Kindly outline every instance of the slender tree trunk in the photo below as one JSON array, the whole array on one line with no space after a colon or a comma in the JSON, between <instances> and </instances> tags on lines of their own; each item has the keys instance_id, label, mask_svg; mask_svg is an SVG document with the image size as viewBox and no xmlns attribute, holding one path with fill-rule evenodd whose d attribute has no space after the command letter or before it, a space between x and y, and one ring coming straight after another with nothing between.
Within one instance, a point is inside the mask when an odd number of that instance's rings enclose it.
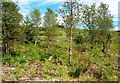
<instances>
[{"instance_id":1,"label":"slender tree trunk","mask_svg":"<svg viewBox=\"0 0 120 83\"><path fill-rule=\"evenodd\" d=\"M72 54L73 56L72 49L72 34L73 22L73 1L71 0L70 6L71 10L70 9L71 13L70 12L71 16L70 23L71 21L70 28L70 41L69 54L69 62L71 65L72 59Z\"/></svg>"},{"instance_id":2,"label":"slender tree trunk","mask_svg":"<svg viewBox=\"0 0 120 83\"><path fill-rule=\"evenodd\" d=\"M91 46L92 44L91 49L95 48L94 47L94 43L95 45L94 41L94 37L93 34L94 35L92 30L91 35L92 35L91 39Z\"/></svg>"},{"instance_id":3,"label":"slender tree trunk","mask_svg":"<svg viewBox=\"0 0 120 83\"><path fill-rule=\"evenodd\" d=\"M71 63L72 59L72 28L70 28L70 41L69 54L69 63Z\"/></svg>"},{"instance_id":4,"label":"slender tree trunk","mask_svg":"<svg viewBox=\"0 0 120 83\"><path fill-rule=\"evenodd\" d=\"M37 43L37 39L36 37L35 44L36 46Z\"/></svg>"},{"instance_id":5,"label":"slender tree trunk","mask_svg":"<svg viewBox=\"0 0 120 83\"><path fill-rule=\"evenodd\" d=\"M7 43L5 43L4 46L4 53L7 54L8 53L8 49L7 51L8 47Z\"/></svg>"},{"instance_id":6,"label":"slender tree trunk","mask_svg":"<svg viewBox=\"0 0 120 83\"><path fill-rule=\"evenodd\" d=\"M5 45L5 53L8 54L9 54L9 47L7 42Z\"/></svg>"},{"instance_id":7,"label":"slender tree trunk","mask_svg":"<svg viewBox=\"0 0 120 83\"><path fill-rule=\"evenodd\" d=\"M106 47L106 52L108 52L108 50L110 39L110 35L107 36Z\"/></svg>"},{"instance_id":8,"label":"slender tree trunk","mask_svg":"<svg viewBox=\"0 0 120 83\"><path fill-rule=\"evenodd\" d=\"M108 52L108 49L110 38L109 36L106 41L106 42L103 43L103 48L102 52Z\"/></svg>"}]
</instances>

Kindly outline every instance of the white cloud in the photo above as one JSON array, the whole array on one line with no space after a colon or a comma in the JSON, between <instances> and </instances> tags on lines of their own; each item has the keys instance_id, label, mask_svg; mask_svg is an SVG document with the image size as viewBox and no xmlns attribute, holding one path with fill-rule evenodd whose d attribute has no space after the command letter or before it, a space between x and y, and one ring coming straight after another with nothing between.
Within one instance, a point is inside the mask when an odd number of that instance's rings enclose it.
<instances>
[{"instance_id":1,"label":"white cloud","mask_svg":"<svg viewBox=\"0 0 120 83\"><path fill-rule=\"evenodd\" d=\"M23 7L25 6L29 6L29 4L31 4L33 2L40 2L40 5L45 6L43 5L48 5L46 6L56 4L59 2L62 2L67 1L65 0L43 0L45 1L41 0L12 0L15 2L19 2L19 4L22 10L21 9L22 13L27 14L27 13L30 8L30 6L28 10L25 8ZM112 15L114 15L114 20L117 20L118 16L118 1L120 0L80 0L80 2L83 2L87 4L95 3L99 4L101 2L105 3L109 5L109 9ZM70 1L70 0L66 0L68 1Z\"/></svg>"},{"instance_id":2,"label":"white cloud","mask_svg":"<svg viewBox=\"0 0 120 83\"><path fill-rule=\"evenodd\" d=\"M36 2L43 1L41 0L37 1L39 0L12 0L15 2L23 2L27 3Z\"/></svg>"},{"instance_id":3,"label":"white cloud","mask_svg":"<svg viewBox=\"0 0 120 83\"><path fill-rule=\"evenodd\" d=\"M118 17L114 17L113 21L114 19L114 21L118 21Z\"/></svg>"},{"instance_id":4,"label":"white cloud","mask_svg":"<svg viewBox=\"0 0 120 83\"><path fill-rule=\"evenodd\" d=\"M118 20L118 1L113 1L115 2L111 2L107 3L109 4L109 9L112 15L114 15L114 19L116 19L117 18Z\"/></svg>"},{"instance_id":5,"label":"white cloud","mask_svg":"<svg viewBox=\"0 0 120 83\"><path fill-rule=\"evenodd\" d=\"M24 17L30 13L30 10L23 8L25 9L21 9L19 12L23 14Z\"/></svg>"},{"instance_id":6,"label":"white cloud","mask_svg":"<svg viewBox=\"0 0 120 83\"><path fill-rule=\"evenodd\" d=\"M20 9L19 13L20 12L24 17L29 14L32 9L29 5L21 4L19 4Z\"/></svg>"},{"instance_id":7,"label":"white cloud","mask_svg":"<svg viewBox=\"0 0 120 83\"><path fill-rule=\"evenodd\" d=\"M119 30L119 27L116 27L112 30L117 31Z\"/></svg>"},{"instance_id":8,"label":"white cloud","mask_svg":"<svg viewBox=\"0 0 120 83\"><path fill-rule=\"evenodd\" d=\"M45 2L40 2L39 5L43 7L46 6L48 6L53 5L59 3L57 2L51 2L43 1Z\"/></svg>"}]
</instances>

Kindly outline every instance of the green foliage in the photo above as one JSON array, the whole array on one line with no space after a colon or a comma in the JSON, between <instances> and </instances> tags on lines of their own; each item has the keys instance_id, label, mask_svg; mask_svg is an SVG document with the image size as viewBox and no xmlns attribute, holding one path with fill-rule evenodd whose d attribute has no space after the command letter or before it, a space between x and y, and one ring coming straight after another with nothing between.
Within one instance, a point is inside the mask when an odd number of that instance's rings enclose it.
<instances>
[{"instance_id":1,"label":"green foliage","mask_svg":"<svg viewBox=\"0 0 120 83\"><path fill-rule=\"evenodd\" d=\"M13 56L18 56L22 53L19 51L12 51L10 54Z\"/></svg>"},{"instance_id":2,"label":"green foliage","mask_svg":"<svg viewBox=\"0 0 120 83\"><path fill-rule=\"evenodd\" d=\"M26 63L27 63L27 59L23 57L19 57L21 58L17 58L17 62L21 63L19 64Z\"/></svg>"},{"instance_id":3,"label":"green foliage","mask_svg":"<svg viewBox=\"0 0 120 83\"><path fill-rule=\"evenodd\" d=\"M16 51L10 52L12 53L8 55L4 54L3 57L3 63L6 64L11 64L11 65L17 62L22 63L26 63L29 62L27 61L32 62L36 60L39 60L40 54L38 53L40 53L38 49L35 48L38 48L33 45L31 45L29 44L28 48L29 46L29 50L25 52L20 51Z\"/></svg>"},{"instance_id":4,"label":"green foliage","mask_svg":"<svg viewBox=\"0 0 120 83\"><path fill-rule=\"evenodd\" d=\"M45 13L44 20L44 27L47 28L52 28L56 26L57 24L57 14L55 14L53 10L49 8L47 8L47 12Z\"/></svg>"},{"instance_id":5,"label":"green foliage","mask_svg":"<svg viewBox=\"0 0 120 83\"><path fill-rule=\"evenodd\" d=\"M62 8L60 9L58 10L60 11L58 11L63 19L64 23L64 26L67 28L71 28L76 26L77 24L78 22L79 24L80 18L80 14L81 10L80 12L80 7L81 3L80 5L77 1L73 2L65 2L62 4Z\"/></svg>"},{"instance_id":6,"label":"green foliage","mask_svg":"<svg viewBox=\"0 0 120 83\"><path fill-rule=\"evenodd\" d=\"M43 64L45 64L43 68L44 72L45 72L48 74L43 77L48 80L49 80L53 78L56 78L64 80L64 79L67 80L68 80L68 70L67 66L65 66L59 65L59 66L54 64L50 61L45 61L45 63ZM54 73L53 75L50 75L48 72L50 72L51 71L55 72ZM56 75L54 75L55 73L56 73Z\"/></svg>"},{"instance_id":7,"label":"green foliage","mask_svg":"<svg viewBox=\"0 0 120 83\"><path fill-rule=\"evenodd\" d=\"M74 77L79 77L79 76L82 71L81 67L79 66L74 70L76 71L71 71L67 74L69 74L69 76Z\"/></svg>"},{"instance_id":8,"label":"green foliage","mask_svg":"<svg viewBox=\"0 0 120 83\"><path fill-rule=\"evenodd\" d=\"M12 71L11 74L12 74L16 77L14 78L19 78L21 75L23 71L23 68L20 68L18 67Z\"/></svg>"},{"instance_id":9,"label":"green foliage","mask_svg":"<svg viewBox=\"0 0 120 83\"><path fill-rule=\"evenodd\" d=\"M74 39L77 44L83 44L85 41L83 35L79 34L75 36L75 39Z\"/></svg>"},{"instance_id":10,"label":"green foliage","mask_svg":"<svg viewBox=\"0 0 120 83\"><path fill-rule=\"evenodd\" d=\"M43 52L39 54L41 55L40 60L41 61L45 61L46 57L48 60L49 56L48 58L47 53Z\"/></svg>"},{"instance_id":11,"label":"green foliage","mask_svg":"<svg viewBox=\"0 0 120 83\"><path fill-rule=\"evenodd\" d=\"M37 8L33 10L30 14L30 19L33 25L33 27L39 28L38 27L40 26L41 22L41 14L39 10L39 8L38 10Z\"/></svg>"},{"instance_id":12,"label":"green foliage","mask_svg":"<svg viewBox=\"0 0 120 83\"><path fill-rule=\"evenodd\" d=\"M56 59L61 56L61 53L57 53L51 52L49 53L45 52L41 52L40 55L40 61L46 61L44 60L49 59L50 56L54 58L55 59Z\"/></svg>"},{"instance_id":13,"label":"green foliage","mask_svg":"<svg viewBox=\"0 0 120 83\"><path fill-rule=\"evenodd\" d=\"M91 55L95 58L101 58L103 56L100 49L98 48L92 50L93 55ZM100 53L101 53L101 54L100 55Z\"/></svg>"},{"instance_id":14,"label":"green foliage","mask_svg":"<svg viewBox=\"0 0 120 83\"><path fill-rule=\"evenodd\" d=\"M40 9L34 9L34 10L30 12L30 14L25 17L23 25L24 24L23 28L24 27L25 28L26 38L26 44L28 41L32 41L31 42L36 44L34 45L36 45L39 39L40 32L38 31L40 31L41 19L41 14L39 10Z\"/></svg>"},{"instance_id":15,"label":"green foliage","mask_svg":"<svg viewBox=\"0 0 120 83\"><path fill-rule=\"evenodd\" d=\"M20 8L19 8L17 4L13 2L2 2L1 6L2 8L2 36L3 46L6 46L5 50L3 50L5 54L6 52L7 54L12 50L7 50L10 49L11 45L13 46L13 50L14 48L14 43L16 40L19 41L24 40L25 37L24 30L23 31L21 25L19 25L22 19L22 14L19 13Z\"/></svg>"},{"instance_id":16,"label":"green foliage","mask_svg":"<svg viewBox=\"0 0 120 83\"><path fill-rule=\"evenodd\" d=\"M112 69L116 66L114 65L118 65L116 64L117 60L116 61L115 56L111 55L107 56L101 53L100 50L101 49L97 49L95 50L92 51L92 54L89 55L90 64L97 64L99 68L99 69L95 74L94 76L98 79L105 80L118 80L117 73Z\"/></svg>"},{"instance_id":17,"label":"green foliage","mask_svg":"<svg viewBox=\"0 0 120 83\"><path fill-rule=\"evenodd\" d=\"M43 48L47 48L48 44L47 42L41 41L38 45Z\"/></svg>"},{"instance_id":18,"label":"green foliage","mask_svg":"<svg viewBox=\"0 0 120 83\"><path fill-rule=\"evenodd\" d=\"M3 56L3 62L1 63L6 64L11 64L12 63L11 60L11 55L5 54Z\"/></svg>"},{"instance_id":19,"label":"green foliage","mask_svg":"<svg viewBox=\"0 0 120 83\"><path fill-rule=\"evenodd\" d=\"M113 27L112 20L113 16L111 15L108 9L108 5L103 3L99 3L101 4L97 7L96 8L96 4L93 4L89 6L90 5L83 5L82 10L83 11L82 14L83 12L82 17L82 22L85 26L87 29L89 33L88 35L89 37L88 39L91 45L91 49L94 49L92 48L96 46L94 45L98 42L99 43L103 43L103 50L102 50L103 52L108 51L109 41L110 43L111 36L110 29L111 31Z\"/></svg>"},{"instance_id":20,"label":"green foliage","mask_svg":"<svg viewBox=\"0 0 120 83\"><path fill-rule=\"evenodd\" d=\"M95 76L100 79L105 80L112 80L110 81L114 80L118 80L118 77L116 75L118 74L113 73L113 71L111 67L104 66L97 72L96 72Z\"/></svg>"},{"instance_id":21,"label":"green foliage","mask_svg":"<svg viewBox=\"0 0 120 83\"><path fill-rule=\"evenodd\" d=\"M95 73L96 78L101 78L102 76L102 71L100 69L99 71Z\"/></svg>"},{"instance_id":22,"label":"green foliage","mask_svg":"<svg viewBox=\"0 0 120 83\"><path fill-rule=\"evenodd\" d=\"M11 54L9 55L4 55L3 58L3 64L8 64L13 65L15 63L19 62L21 64L22 63L26 63L27 61L28 60L24 57L20 56L20 54L16 56L14 56Z\"/></svg>"}]
</instances>

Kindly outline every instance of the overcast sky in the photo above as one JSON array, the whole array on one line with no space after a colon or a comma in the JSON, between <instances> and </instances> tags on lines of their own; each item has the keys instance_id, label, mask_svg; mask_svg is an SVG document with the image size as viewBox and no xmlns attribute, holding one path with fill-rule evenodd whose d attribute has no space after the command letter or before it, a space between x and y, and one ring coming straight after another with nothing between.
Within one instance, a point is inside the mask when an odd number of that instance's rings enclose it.
<instances>
[{"instance_id":1,"label":"overcast sky","mask_svg":"<svg viewBox=\"0 0 120 83\"><path fill-rule=\"evenodd\" d=\"M60 6L62 2L66 1L64 0L13 0L11 1L18 2L19 5L21 9L20 12L21 13L25 16L28 14L29 14L30 11L34 9L32 8L39 8L41 13L42 13L42 15L43 17L45 13L47 8L50 8L54 10L54 11L58 9L59 9ZM117 24L118 18L118 4L119 0L80 0L80 2L82 2L86 4L90 4L94 3L99 4L101 2L105 3L109 5L109 9L111 13L114 17L113 21L115 22L115 25L119 25Z\"/></svg>"}]
</instances>

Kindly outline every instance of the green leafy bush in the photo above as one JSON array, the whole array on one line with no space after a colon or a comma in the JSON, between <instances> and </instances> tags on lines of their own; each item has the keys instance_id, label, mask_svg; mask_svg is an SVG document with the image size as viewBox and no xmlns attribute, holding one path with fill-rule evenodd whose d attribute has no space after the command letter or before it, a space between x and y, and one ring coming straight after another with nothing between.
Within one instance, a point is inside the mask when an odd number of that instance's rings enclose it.
<instances>
[{"instance_id":1,"label":"green leafy bush","mask_svg":"<svg viewBox=\"0 0 120 83\"><path fill-rule=\"evenodd\" d=\"M12 64L12 56L9 54L3 54L2 61L3 64Z\"/></svg>"},{"instance_id":2,"label":"green leafy bush","mask_svg":"<svg viewBox=\"0 0 120 83\"><path fill-rule=\"evenodd\" d=\"M79 66L74 70L76 71L71 71L67 74L69 74L69 76L74 77L79 77L79 76L82 71L81 67Z\"/></svg>"},{"instance_id":3,"label":"green leafy bush","mask_svg":"<svg viewBox=\"0 0 120 83\"><path fill-rule=\"evenodd\" d=\"M10 54L13 56L18 56L22 53L19 51L12 51Z\"/></svg>"},{"instance_id":4,"label":"green leafy bush","mask_svg":"<svg viewBox=\"0 0 120 83\"><path fill-rule=\"evenodd\" d=\"M79 44L83 44L85 42L84 38L82 34L77 34L79 35L76 35L74 39L75 43Z\"/></svg>"}]
</instances>

